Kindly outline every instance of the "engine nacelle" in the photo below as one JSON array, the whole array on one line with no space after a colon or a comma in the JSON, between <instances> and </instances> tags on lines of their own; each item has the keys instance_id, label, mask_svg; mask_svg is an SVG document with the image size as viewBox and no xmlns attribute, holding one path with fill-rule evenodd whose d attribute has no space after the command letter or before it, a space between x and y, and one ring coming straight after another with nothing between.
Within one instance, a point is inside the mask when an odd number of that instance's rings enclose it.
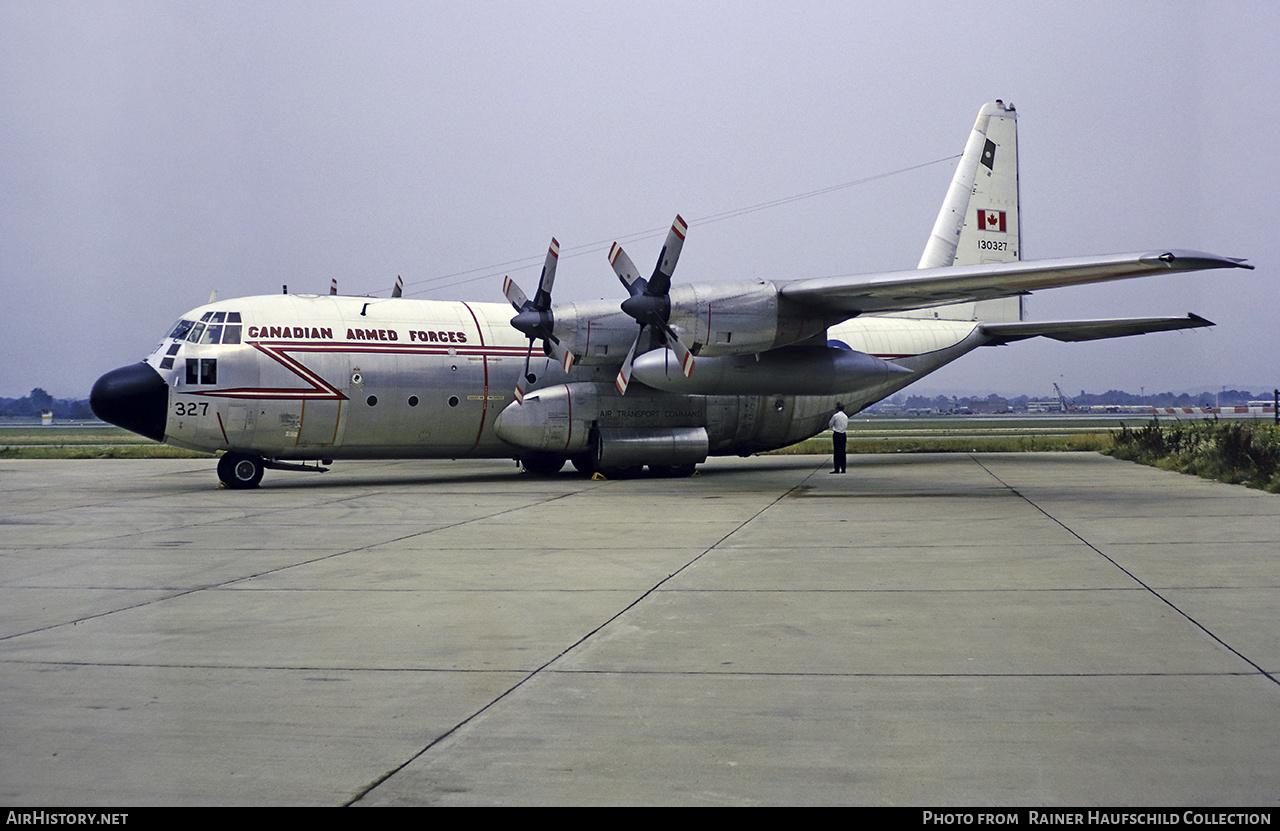
<instances>
[{"instance_id":1,"label":"engine nacelle","mask_svg":"<svg viewBox=\"0 0 1280 831\"><path fill-rule=\"evenodd\" d=\"M673 393L712 395L832 395L888 380L897 375L910 374L908 369L861 352L824 346L795 346L752 355L737 355L718 357L697 357L692 377L685 377L674 354L669 349L657 349L635 358L632 377L651 387Z\"/></svg>"},{"instance_id":2,"label":"engine nacelle","mask_svg":"<svg viewBox=\"0 0 1280 831\"><path fill-rule=\"evenodd\" d=\"M671 287L669 324L684 343L700 357L752 354L799 342L823 333L829 325L843 319L846 315L825 316L811 308L781 298L774 283L758 282L702 285L676 285ZM619 364L636 338L637 323L610 300L556 304L552 310L555 335L565 347L572 351L581 365Z\"/></svg>"},{"instance_id":3,"label":"engine nacelle","mask_svg":"<svg viewBox=\"0 0 1280 831\"><path fill-rule=\"evenodd\" d=\"M527 393L522 402L514 402L507 406L495 421L494 431L502 440L521 448L541 452L570 454L584 452L587 448L592 421L596 408L596 384L564 384ZM575 403L579 411L575 418Z\"/></svg>"}]
</instances>

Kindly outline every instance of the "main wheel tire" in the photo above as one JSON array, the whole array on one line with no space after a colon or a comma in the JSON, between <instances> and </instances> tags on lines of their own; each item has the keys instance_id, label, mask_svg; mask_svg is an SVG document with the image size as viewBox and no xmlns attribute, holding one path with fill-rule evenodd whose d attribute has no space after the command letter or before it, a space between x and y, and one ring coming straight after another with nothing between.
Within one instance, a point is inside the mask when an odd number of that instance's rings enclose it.
<instances>
[{"instance_id":1,"label":"main wheel tire","mask_svg":"<svg viewBox=\"0 0 1280 831\"><path fill-rule=\"evenodd\" d=\"M521 459L521 464L526 471L536 476L550 476L559 473L566 461L566 457L553 454L535 454Z\"/></svg>"},{"instance_id":2,"label":"main wheel tire","mask_svg":"<svg viewBox=\"0 0 1280 831\"><path fill-rule=\"evenodd\" d=\"M692 476L696 469L696 463L687 463L689 464L666 465L649 465L649 470L652 475L661 478L686 478Z\"/></svg>"},{"instance_id":3,"label":"main wheel tire","mask_svg":"<svg viewBox=\"0 0 1280 831\"><path fill-rule=\"evenodd\" d=\"M263 458L252 455L232 452L224 454L220 459L217 468L220 481L229 489L244 489L257 488L264 474L265 466Z\"/></svg>"},{"instance_id":4,"label":"main wheel tire","mask_svg":"<svg viewBox=\"0 0 1280 831\"><path fill-rule=\"evenodd\" d=\"M596 467L593 456L587 453L581 453L570 456L570 460L574 468L580 473L589 476L596 472Z\"/></svg>"},{"instance_id":5,"label":"main wheel tire","mask_svg":"<svg viewBox=\"0 0 1280 831\"><path fill-rule=\"evenodd\" d=\"M608 468L602 468L597 471L610 480L631 479L639 478L645 469L643 465Z\"/></svg>"}]
</instances>

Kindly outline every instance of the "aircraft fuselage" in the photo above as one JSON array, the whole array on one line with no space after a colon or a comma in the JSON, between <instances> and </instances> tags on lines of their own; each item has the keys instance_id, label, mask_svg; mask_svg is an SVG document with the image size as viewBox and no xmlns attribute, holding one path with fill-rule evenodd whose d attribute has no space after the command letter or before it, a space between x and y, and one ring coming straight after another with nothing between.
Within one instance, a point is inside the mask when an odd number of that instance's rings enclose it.
<instances>
[{"instance_id":1,"label":"aircraft fuselage","mask_svg":"<svg viewBox=\"0 0 1280 831\"><path fill-rule=\"evenodd\" d=\"M525 365L528 342L508 324L511 308L503 304L307 295L274 295L217 302L191 311L145 361L165 391L154 390L148 408L165 407L162 441L192 450L232 451L280 460L396 458L516 458L539 453L558 453L568 457L585 451L590 430L638 430L656 436L691 429L705 430L705 455L743 454L785 446L823 431L837 401L853 413L982 343L972 322L866 318L831 327L830 336L853 349L891 359L912 372L870 379L860 387L826 395L681 395L636 385L623 397L613 388L614 365L582 361L568 372L536 349L529 366L528 404L514 404L512 394ZM511 416L509 430L498 429L504 408L536 407L540 395L562 409L540 420L552 433L530 439ZM624 352L634 336L635 325L596 326L588 355ZM158 426L158 412L147 415Z\"/></svg>"}]
</instances>

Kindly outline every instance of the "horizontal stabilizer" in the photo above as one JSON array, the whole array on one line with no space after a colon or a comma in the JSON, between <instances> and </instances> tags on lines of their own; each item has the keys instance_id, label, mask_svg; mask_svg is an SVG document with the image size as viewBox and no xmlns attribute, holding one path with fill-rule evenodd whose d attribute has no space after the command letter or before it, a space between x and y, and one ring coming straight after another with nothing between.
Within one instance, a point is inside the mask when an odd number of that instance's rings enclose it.
<instances>
[{"instance_id":1,"label":"horizontal stabilizer","mask_svg":"<svg viewBox=\"0 0 1280 831\"><path fill-rule=\"evenodd\" d=\"M989 323L981 325L981 330L993 339L986 345L999 345L1030 338L1041 336L1064 342L1076 342L1129 336L1157 332L1213 326L1213 322L1194 314L1185 317L1163 318L1140 318L1070 321Z\"/></svg>"},{"instance_id":2,"label":"horizontal stabilizer","mask_svg":"<svg viewBox=\"0 0 1280 831\"><path fill-rule=\"evenodd\" d=\"M854 317L860 314L895 312L961 302L969 302L1025 294L1035 290L1146 276L1172 271L1177 272L1221 268L1254 268L1242 260L1198 252L1176 251L1139 253L932 268L877 274L802 279L780 285L780 294L793 301Z\"/></svg>"}]
</instances>

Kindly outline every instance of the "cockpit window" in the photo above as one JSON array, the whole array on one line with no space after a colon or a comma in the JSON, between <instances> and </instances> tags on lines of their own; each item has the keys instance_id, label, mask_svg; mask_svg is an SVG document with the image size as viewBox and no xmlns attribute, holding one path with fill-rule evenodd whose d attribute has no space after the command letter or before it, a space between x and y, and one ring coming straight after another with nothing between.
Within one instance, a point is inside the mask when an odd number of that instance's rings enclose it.
<instances>
[{"instance_id":1,"label":"cockpit window","mask_svg":"<svg viewBox=\"0 0 1280 831\"><path fill-rule=\"evenodd\" d=\"M241 314L237 312L207 312L202 316L201 323L190 320L180 320L175 326L168 337L173 340L204 344L241 344ZM223 325L224 321L234 325Z\"/></svg>"}]
</instances>

